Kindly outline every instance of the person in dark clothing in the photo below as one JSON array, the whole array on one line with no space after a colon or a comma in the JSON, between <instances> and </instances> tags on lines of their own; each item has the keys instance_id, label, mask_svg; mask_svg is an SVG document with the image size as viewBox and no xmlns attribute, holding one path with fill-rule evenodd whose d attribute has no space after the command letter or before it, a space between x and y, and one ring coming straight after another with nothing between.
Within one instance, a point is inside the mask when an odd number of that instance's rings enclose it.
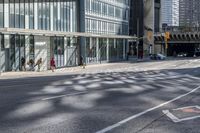
<instances>
[{"instance_id":1,"label":"person in dark clothing","mask_svg":"<svg viewBox=\"0 0 200 133\"><path fill-rule=\"evenodd\" d=\"M22 57L21 60L21 69L22 71L26 71L25 62L26 62L24 57Z\"/></svg>"}]
</instances>

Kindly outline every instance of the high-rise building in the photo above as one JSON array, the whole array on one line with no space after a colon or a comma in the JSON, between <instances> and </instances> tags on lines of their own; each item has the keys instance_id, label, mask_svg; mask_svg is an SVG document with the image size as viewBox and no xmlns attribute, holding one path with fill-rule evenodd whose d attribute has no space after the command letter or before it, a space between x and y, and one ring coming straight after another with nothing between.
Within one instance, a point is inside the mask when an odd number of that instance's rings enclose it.
<instances>
[{"instance_id":1,"label":"high-rise building","mask_svg":"<svg viewBox=\"0 0 200 133\"><path fill-rule=\"evenodd\" d=\"M122 60L126 59L125 57L127 49L127 39L132 38L128 36L129 30L129 0L0 0L0 71L17 71L22 69L22 64L21 60L24 56L27 65L27 62L30 66L30 59L32 63L36 62L41 58L43 59L42 63L41 70L46 70L50 68L50 59L54 56L57 68L77 65L82 62L87 63L98 63L103 61ZM26 70L30 70L28 65Z\"/></svg>"},{"instance_id":2,"label":"high-rise building","mask_svg":"<svg viewBox=\"0 0 200 133\"><path fill-rule=\"evenodd\" d=\"M141 0L131 0L130 3L130 12L129 29L129 34L133 36L134 35L139 37L143 37L144 35L144 2ZM143 40L141 39L138 44L138 49L137 51L137 46L136 42L132 41L133 42L129 42L129 55L134 56L135 56L141 51L143 51Z\"/></svg>"},{"instance_id":3,"label":"high-rise building","mask_svg":"<svg viewBox=\"0 0 200 133\"><path fill-rule=\"evenodd\" d=\"M180 26L184 26L191 27L199 26L200 22L200 1L198 0L180 0L179 3L179 22Z\"/></svg>"},{"instance_id":4,"label":"high-rise building","mask_svg":"<svg viewBox=\"0 0 200 133\"><path fill-rule=\"evenodd\" d=\"M131 0L130 13L130 24L129 22L130 30L130 35L136 35L140 38L138 42L129 42L129 51L131 55L137 55L139 56L144 55L148 55L155 52L154 40L153 36L154 32L159 32L160 26L161 28L160 13L161 4L160 0ZM149 32L151 32L152 37L147 37Z\"/></svg>"},{"instance_id":5,"label":"high-rise building","mask_svg":"<svg viewBox=\"0 0 200 133\"><path fill-rule=\"evenodd\" d=\"M169 26L179 26L179 0L161 0L161 23L163 24L167 24Z\"/></svg>"}]
</instances>

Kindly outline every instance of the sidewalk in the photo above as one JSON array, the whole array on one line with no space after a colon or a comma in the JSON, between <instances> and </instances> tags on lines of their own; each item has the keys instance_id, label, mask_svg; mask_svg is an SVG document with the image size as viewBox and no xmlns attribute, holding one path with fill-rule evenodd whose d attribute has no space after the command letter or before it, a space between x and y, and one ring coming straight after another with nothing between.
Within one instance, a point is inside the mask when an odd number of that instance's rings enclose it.
<instances>
[{"instance_id":1,"label":"sidewalk","mask_svg":"<svg viewBox=\"0 0 200 133\"><path fill-rule=\"evenodd\" d=\"M46 76L63 75L63 74L72 73L76 72L85 71L91 68L102 67L110 65L113 65L113 63L105 63L101 64L92 64L85 66L85 68L82 66L69 67L56 69L53 73L51 70L41 71L42 72L31 71L20 71L14 72L16 71L8 72L4 72L0 74L0 79L9 79L18 78L29 77Z\"/></svg>"}]
</instances>

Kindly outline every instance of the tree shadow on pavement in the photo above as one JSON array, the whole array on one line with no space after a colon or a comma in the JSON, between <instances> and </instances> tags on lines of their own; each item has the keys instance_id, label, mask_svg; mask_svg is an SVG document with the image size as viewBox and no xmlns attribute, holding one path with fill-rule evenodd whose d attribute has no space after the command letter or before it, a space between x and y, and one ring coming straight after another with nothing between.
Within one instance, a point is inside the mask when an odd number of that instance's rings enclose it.
<instances>
[{"instance_id":1,"label":"tree shadow on pavement","mask_svg":"<svg viewBox=\"0 0 200 133\"><path fill-rule=\"evenodd\" d=\"M47 127L50 125L59 127L63 122L66 123L63 130L73 132L94 132L102 128L117 122L132 115L172 99L180 95L187 93L199 85L199 73L195 72L200 70L198 68L194 68L192 69L183 69L154 71L138 72L116 72L70 75L66 75L49 77L36 77L16 79L2 80L0 82L1 86L0 91L0 130L4 132L18 131L28 132L34 129L38 130L42 129L51 132L53 131ZM76 124L80 128L71 128ZM114 118L113 114L118 114Z\"/></svg>"}]
</instances>

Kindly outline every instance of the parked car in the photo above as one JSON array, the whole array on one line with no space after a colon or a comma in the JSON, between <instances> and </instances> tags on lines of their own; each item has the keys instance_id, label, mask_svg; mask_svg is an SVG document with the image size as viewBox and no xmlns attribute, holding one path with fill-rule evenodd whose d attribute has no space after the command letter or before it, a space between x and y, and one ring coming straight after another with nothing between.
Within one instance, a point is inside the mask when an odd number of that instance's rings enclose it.
<instances>
[{"instance_id":1,"label":"parked car","mask_svg":"<svg viewBox=\"0 0 200 133\"><path fill-rule=\"evenodd\" d=\"M152 54L151 56L150 54L150 59L155 60L165 60L166 58L167 57L161 54Z\"/></svg>"}]
</instances>

